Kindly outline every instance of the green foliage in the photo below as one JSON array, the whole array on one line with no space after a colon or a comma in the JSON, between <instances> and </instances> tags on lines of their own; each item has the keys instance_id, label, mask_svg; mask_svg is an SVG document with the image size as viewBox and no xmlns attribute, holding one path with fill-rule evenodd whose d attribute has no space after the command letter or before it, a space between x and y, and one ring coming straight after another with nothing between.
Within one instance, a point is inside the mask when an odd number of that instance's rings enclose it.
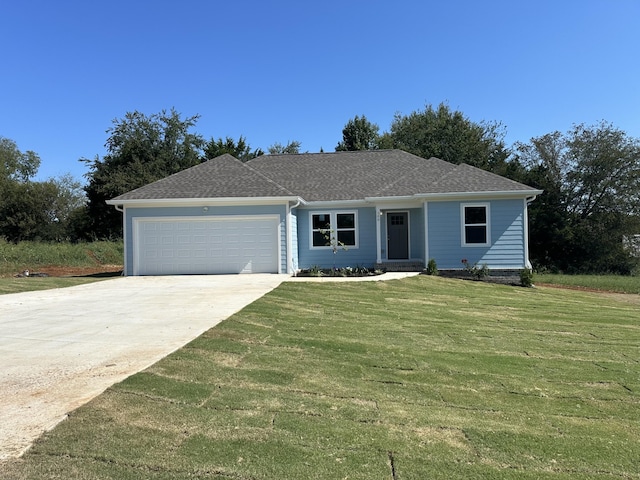
<instances>
[{"instance_id":1,"label":"green foliage","mask_svg":"<svg viewBox=\"0 0 640 480\"><path fill-rule=\"evenodd\" d=\"M245 162L264 154L264 153L261 149L251 150L251 148L244 137L240 136L239 140L236 142L230 137L226 137L226 139L219 138L215 141L213 137L207 142L206 142L203 149L204 153L204 160L212 159L224 154L229 154L242 161Z\"/></svg>"},{"instance_id":2,"label":"green foliage","mask_svg":"<svg viewBox=\"0 0 640 480\"><path fill-rule=\"evenodd\" d=\"M356 115L353 119L349 120L342 131L343 139L335 148L336 151L347 151L370 150L378 148L379 134L379 129L378 125L371 123L364 115L360 117Z\"/></svg>"},{"instance_id":3,"label":"green foliage","mask_svg":"<svg viewBox=\"0 0 640 480\"><path fill-rule=\"evenodd\" d=\"M389 133L384 134L380 141L381 148L398 148L425 158L435 157L457 164L464 163L491 171L505 169L506 160L509 154L504 144L504 128L498 123L493 122L476 123L471 121L459 111L451 111L446 104L441 103L436 110L428 104L424 111L416 111L406 116L396 114Z\"/></svg>"},{"instance_id":4,"label":"green foliage","mask_svg":"<svg viewBox=\"0 0 640 480\"><path fill-rule=\"evenodd\" d=\"M72 215L73 211L83 206L85 198L80 185L70 174L40 182L32 181L30 177L36 174L41 159L33 152L29 151L23 154L12 140L0 137L0 237L13 242L28 240L58 241L70 238Z\"/></svg>"},{"instance_id":5,"label":"green foliage","mask_svg":"<svg viewBox=\"0 0 640 480\"><path fill-rule=\"evenodd\" d=\"M317 265L313 265L309 270L308 272L310 276L315 277L320 277L324 275L323 269L319 266Z\"/></svg>"},{"instance_id":6,"label":"green foliage","mask_svg":"<svg viewBox=\"0 0 640 480\"><path fill-rule=\"evenodd\" d=\"M519 275L520 277L520 282L523 287L527 287L528 288L533 286L533 272L530 268L526 268L521 270Z\"/></svg>"},{"instance_id":7,"label":"green foliage","mask_svg":"<svg viewBox=\"0 0 640 480\"><path fill-rule=\"evenodd\" d=\"M488 276L490 272L487 264L485 263L478 267L478 263L470 264L467 259L462 259L462 263L464 266L464 270L470 274L474 279L481 280Z\"/></svg>"},{"instance_id":8,"label":"green foliage","mask_svg":"<svg viewBox=\"0 0 640 480\"><path fill-rule=\"evenodd\" d=\"M111 388L44 435L23 457L3 467L6 480L53 478L113 478L360 479L501 479L638 478L637 446L640 441L638 422L637 302L550 288L525 289L423 276L400 281L335 284L286 283L153 366Z\"/></svg>"},{"instance_id":9,"label":"green foliage","mask_svg":"<svg viewBox=\"0 0 640 480\"><path fill-rule=\"evenodd\" d=\"M622 131L605 122L592 126L578 125L565 134L556 132L532 139L529 144L517 144L517 159L528 169L525 182L546 192L530 205L530 253L535 266L571 272L611 272L627 274L637 267L638 261L624 248L623 237L640 233L640 141L629 137Z\"/></svg>"},{"instance_id":10,"label":"green foliage","mask_svg":"<svg viewBox=\"0 0 640 480\"><path fill-rule=\"evenodd\" d=\"M55 228L56 216L53 208L57 198L58 191L52 182L32 182L28 181L24 183L14 182L7 182L0 187L0 235L9 241L16 242L23 240L50 240L55 234L51 230Z\"/></svg>"},{"instance_id":11,"label":"green foliage","mask_svg":"<svg viewBox=\"0 0 640 480\"><path fill-rule=\"evenodd\" d=\"M84 243L54 242L50 243L42 242L26 241L15 243L0 240L0 276L13 275L26 269L33 271L45 266L61 266L88 267L98 265L122 265L123 259L123 241L105 242L104 241Z\"/></svg>"},{"instance_id":12,"label":"green foliage","mask_svg":"<svg viewBox=\"0 0 640 480\"><path fill-rule=\"evenodd\" d=\"M282 145L281 143L277 142L270 146L268 149L269 154L273 155L280 154L299 154L300 152L301 142L293 140L287 143L287 145Z\"/></svg>"},{"instance_id":13,"label":"green foliage","mask_svg":"<svg viewBox=\"0 0 640 480\"><path fill-rule=\"evenodd\" d=\"M435 259L431 258L427 263L426 272L429 275L438 275L438 271L437 264Z\"/></svg>"},{"instance_id":14,"label":"green foliage","mask_svg":"<svg viewBox=\"0 0 640 480\"><path fill-rule=\"evenodd\" d=\"M21 152L14 141L0 136L0 184L5 180L10 180L20 182L26 182L34 176L37 172L41 162L39 157L35 152L31 151Z\"/></svg>"},{"instance_id":15,"label":"green foliage","mask_svg":"<svg viewBox=\"0 0 640 480\"><path fill-rule=\"evenodd\" d=\"M106 205L106 201L119 195L195 165L201 162L204 142L201 136L190 131L195 125L199 117L197 115L183 119L179 113L172 109L148 116L136 111L127 113L124 118L114 120L111 128L107 131L110 135L106 143L108 154L101 159L97 156L94 160L82 159L90 168L88 175L89 182L86 188L88 203L88 215L92 223L88 236L102 239L119 238L122 234L122 215L111 206Z\"/></svg>"}]
</instances>

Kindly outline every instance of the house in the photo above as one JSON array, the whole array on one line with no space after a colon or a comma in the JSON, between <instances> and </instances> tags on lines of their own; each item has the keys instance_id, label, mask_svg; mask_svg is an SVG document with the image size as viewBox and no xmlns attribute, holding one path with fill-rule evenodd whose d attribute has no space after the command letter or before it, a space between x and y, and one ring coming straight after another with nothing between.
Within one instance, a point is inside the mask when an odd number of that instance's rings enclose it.
<instances>
[{"instance_id":1,"label":"house","mask_svg":"<svg viewBox=\"0 0 640 480\"><path fill-rule=\"evenodd\" d=\"M424 159L400 150L375 150L368 151L262 156L244 163L226 154L119 196L107 202L123 212L126 275L158 275L268 272L293 274L302 269L318 266L323 268L355 266L423 269L428 259L435 259L439 269L461 269L463 257L471 263L486 263L492 270L517 270L529 267L528 248L527 206L541 191L465 164L455 165L436 158Z\"/></svg>"}]
</instances>

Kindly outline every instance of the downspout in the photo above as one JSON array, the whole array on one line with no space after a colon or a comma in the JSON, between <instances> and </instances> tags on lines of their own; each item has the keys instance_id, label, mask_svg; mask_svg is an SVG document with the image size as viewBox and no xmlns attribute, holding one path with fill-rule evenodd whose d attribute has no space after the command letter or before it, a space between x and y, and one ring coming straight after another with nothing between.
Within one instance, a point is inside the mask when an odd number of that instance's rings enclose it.
<instances>
[{"instance_id":1,"label":"downspout","mask_svg":"<svg viewBox=\"0 0 640 480\"><path fill-rule=\"evenodd\" d=\"M524 244L525 250L524 254L525 258L525 267L529 269L533 269L529 256L529 228L528 209L528 205L534 201L537 197L537 195L533 195L535 196L528 197L524 199Z\"/></svg>"}]
</instances>

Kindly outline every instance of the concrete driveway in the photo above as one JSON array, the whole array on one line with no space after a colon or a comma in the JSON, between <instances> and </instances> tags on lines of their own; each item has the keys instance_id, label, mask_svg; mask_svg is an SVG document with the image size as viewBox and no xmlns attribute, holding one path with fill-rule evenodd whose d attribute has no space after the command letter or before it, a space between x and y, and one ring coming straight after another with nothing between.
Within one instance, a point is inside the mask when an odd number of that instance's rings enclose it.
<instances>
[{"instance_id":1,"label":"concrete driveway","mask_svg":"<svg viewBox=\"0 0 640 480\"><path fill-rule=\"evenodd\" d=\"M0 461L21 455L36 438L65 418L67 413L87 402L115 383L151 365L276 287L289 276L284 275L240 275L159 277L124 277L70 288L5 295L0 295Z\"/></svg>"}]
</instances>

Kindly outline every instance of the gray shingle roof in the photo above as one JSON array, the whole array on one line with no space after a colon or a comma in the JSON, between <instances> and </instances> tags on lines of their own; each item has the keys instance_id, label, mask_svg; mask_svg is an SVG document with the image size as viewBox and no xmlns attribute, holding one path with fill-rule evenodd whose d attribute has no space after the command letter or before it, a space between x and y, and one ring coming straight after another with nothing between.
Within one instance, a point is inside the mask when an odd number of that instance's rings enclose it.
<instances>
[{"instance_id":1,"label":"gray shingle roof","mask_svg":"<svg viewBox=\"0 0 640 480\"><path fill-rule=\"evenodd\" d=\"M300 197L308 202L319 201L356 200L373 197L388 197L427 194L478 192L538 192L533 188L468 165L455 165L436 158L424 159L400 150L374 150L369 151L282 155L265 155L244 163L227 154L221 156L153 183L119 196L112 200L200 198Z\"/></svg>"},{"instance_id":2,"label":"gray shingle roof","mask_svg":"<svg viewBox=\"0 0 640 480\"><path fill-rule=\"evenodd\" d=\"M257 172L229 154L225 154L216 158L177 173L114 198L113 200L200 198L266 197L296 196L294 194Z\"/></svg>"}]
</instances>

